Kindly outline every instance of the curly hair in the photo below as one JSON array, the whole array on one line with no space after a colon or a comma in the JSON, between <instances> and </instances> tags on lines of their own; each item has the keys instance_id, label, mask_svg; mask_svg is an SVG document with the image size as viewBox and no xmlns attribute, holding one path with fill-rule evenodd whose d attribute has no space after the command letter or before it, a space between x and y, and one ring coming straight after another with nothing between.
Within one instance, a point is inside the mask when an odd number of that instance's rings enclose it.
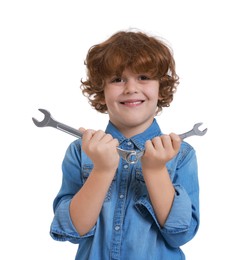
<instances>
[{"instance_id":1,"label":"curly hair","mask_svg":"<svg viewBox=\"0 0 245 260\"><path fill-rule=\"evenodd\" d=\"M85 81L81 80L81 85L82 93L87 96L90 104L98 111L102 113L107 113L107 106L102 102L104 99L104 88L106 79L114 75L121 75L126 68L135 73L147 73L151 78L159 80L159 98L157 106L157 112L161 111L163 107L168 107L173 100L173 96L179 83L179 78L175 70L175 63L171 49L166 43L154 37L146 35L145 33L128 31L119 31L102 43L92 46L89 50L86 59L84 63L87 67L87 78Z\"/></svg>"}]
</instances>

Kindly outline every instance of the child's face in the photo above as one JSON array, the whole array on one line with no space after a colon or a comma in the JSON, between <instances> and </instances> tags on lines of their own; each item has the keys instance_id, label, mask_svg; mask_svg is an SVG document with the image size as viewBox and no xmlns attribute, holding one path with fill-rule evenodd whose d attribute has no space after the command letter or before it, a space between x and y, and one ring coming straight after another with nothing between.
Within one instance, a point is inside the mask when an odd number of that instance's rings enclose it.
<instances>
[{"instance_id":1,"label":"child's face","mask_svg":"<svg viewBox=\"0 0 245 260\"><path fill-rule=\"evenodd\" d=\"M150 126L154 117L156 114L157 107L157 103L159 98L159 81L157 80L150 79L147 74L136 74L127 69L126 69L120 77L116 76L109 77L106 81L104 92L105 96L105 102L107 106L109 117L111 122L127 137L137 134L143 131Z\"/></svg>"}]
</instances>

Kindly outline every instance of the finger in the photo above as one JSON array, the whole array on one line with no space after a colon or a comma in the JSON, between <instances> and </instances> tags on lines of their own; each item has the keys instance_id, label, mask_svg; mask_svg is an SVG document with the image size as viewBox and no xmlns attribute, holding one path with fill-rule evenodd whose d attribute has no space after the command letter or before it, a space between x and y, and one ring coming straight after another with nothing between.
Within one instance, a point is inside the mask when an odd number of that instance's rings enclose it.
<instances>
[{"instance_id":1,"label":"finger","mask_svg":"<svg viewBox=\"0 0 245 260\"><path fill-rule=\"evenodd\" d=\"M172 144L174 150L176 150L174 151L179 150L181 143L182 140L180 139L182 138L178 137L180 136L174 133L172 133L171 132L170 137L172 141Z\"/></svg>"},{"instance_id":2,"label":"finger","mask_svg":"<svg viewBox=\"0 0 245 260\"><path fill-rule=\"evenodd\" d=\"M91 139L93 136L95 132L95 130L89 129L88 129L84 131L83 134L83 141L85 142L91 140Z\"/></svg>"},{"instance_id":3,"label":"finger","mask_svg":"<svg viewBox=\"0 0 245 260\"><path fill-rule=\"evenodd\" d=\"M94 142L104 141L103 140L103 139L105 136L106 135L104 131L100 130L96 130L98 131L95 131L92 138Z\"/></svg>"},{"instance_id":4,"label":"finger","mask_svg":"<svg viewBox=\"0 0 245 260\"><path fill-rule=\"evenodd\" d=\"M163 144L160 136L158 136L152 139L152 143L153 147L157 150L163 149Z\"/></svg>"},{"instance_id":5,"label":"finger","mask_svg":"<svg viewBox=\"0 0 245 260\"><path fill-rule=\"evenodd\" d=\"M168 150L168 149L172 149L172 141L170 137L171 136L164 134L166 135L162 135L161 137L161 141L164 148Z\"/></svg>"},{"instance_id":6,"label":"finger","mask_svg":"<svg viewBox=\"0 0 245 260\"><path fill-rule=\"evenodd\" d=\"M106 143L110 142L114 139L113 138L111 134L105 134L104 132L104 135L101 140Z\"/></svg>"},{"instance_id":7,"label":"finger","mask_svg":"<svg viewBox=\"0 0 245 260\"><path fill-rule=\"evenodd\" d=\"M119 142L118 139L114 138L113 138L112 142L116 147L119 146Z\"/></svg>"},{"instance_id":8,"label":"finger","mask_svg":"<svg viewBox=\"0 0 245 260\"><path fill-rule=\"evenodd\" d=\"M80 127L79 130L82 134L84 133L86 129L82 127Z\"/></svg>"},{"instance_id":9,"label":"finger","mask_svg":"<svg viewBox=\"0 0 245 260\"><path fill-rule=\"evenodd\" d=\"M155 149L151 140L147 140L145 143L145 153L149 153L147 152L151 153L153 153L151 152Z\"/></svg>"}]
</instances>

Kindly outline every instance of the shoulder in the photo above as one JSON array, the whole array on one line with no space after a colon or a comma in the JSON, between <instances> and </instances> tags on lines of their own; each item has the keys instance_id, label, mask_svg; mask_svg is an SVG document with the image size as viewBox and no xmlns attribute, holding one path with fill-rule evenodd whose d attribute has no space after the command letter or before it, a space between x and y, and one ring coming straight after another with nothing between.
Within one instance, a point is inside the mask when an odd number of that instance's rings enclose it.
<instances>
[{"instance_id":1,"label":"shoulder","mask_svg":"<svg viewBox=\"0 0 245 260\"><path fill-rule=\"evenodd\" d=\"M81 139L77 139L71 143L70 144L68 147L68 150L72 150L81 151Z\"/></svg>"},{"instance_id":2,"label":"shoulder","mask_svg":"<svg viewBox=\"0 0 245 260\"><path fill-rule=\"evenodd\" d=\"M75 158L73 157L80 158L81 156L81 139L77 139L71 143L70 144L68 147L66 151L66 157L70 157Z\"/></svg>"},{"instance_id":3,"label":"shoulder","mask_svg":"<svg viewBox=\"0 0 245 260\"><path fill-rule=\"evenodd\" d=\"M69 146L67 150L67 155L79 161L81 165L92 165L92 161L91 160L82 149L82 139L78 139L74 141L69 145Z\"/></svg>"},{"instance_id":4,"label":"shoulder","mask_svg":"<svg viewBox=\"0 0 245 260\"><path fill-rule=\"evenodd\" d=\"M192 151L195 152L195 149L192 147L193 146L188 143L184 141L182 141L180 149L181 154L182 153L188 153Z\"/></svg>"},{"instance_id":5,"label":"shoulder","mask_svg":"<svg viewBox=\"0 0 245 260\"><path fill-rule=\"evenodd\" d=\"M180 164L185 161L194 160L196 160L196 152L194 148L188 143L184 141L181 144L180 150L179 151L176 157L176 159L178 163L179 164Z\"/></svg>"},{"instance_id":6,"label":"shoulder","mask_svg":"<svg viewBox=\"0 0 245 260\"><path fill-rule=\"evenodd\" d=\"M197 161L195 149L188 143L186 142L182 142L180 149L178 153L172 160L167 163L167 167L171 177L171 179L176 181L178 178L179 182L181 178L183 182L186 182L182 178L187 178L187 176L197 176Z\"/></svg>"}]
</instances>

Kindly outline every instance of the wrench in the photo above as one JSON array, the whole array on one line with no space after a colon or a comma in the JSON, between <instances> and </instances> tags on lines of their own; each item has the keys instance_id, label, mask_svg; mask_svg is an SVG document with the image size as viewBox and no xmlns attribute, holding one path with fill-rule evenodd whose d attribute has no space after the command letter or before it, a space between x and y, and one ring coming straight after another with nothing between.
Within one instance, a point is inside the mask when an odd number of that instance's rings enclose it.
<instances>
[{"instance_id":1,"label":"wrench","mask_svg":"<svg viewBox=\"0 0 245 260\"><path fill-rule=\"evenodd\" d=\"M131 164L135 164L143 155L145 150L141 150L140 152L137 152L133 150L125 150L118 147L118 152L121 157L129 163ZM199 130L198 128L203 124L201 123L196 123L191 130L182 134L179 134L179 137L183 140L188 137L196 135L198 136L202 136L206 134L207 130L207 128L203 130Z\"/></svg>"},{"instance_id":2,"label":"wrench","mask_svg":"<svg viewBox=\"0 0 245 260\"><path fill-rule=\"evenodd\" d=\"M202 136L206 134L207 130L207 128L203 130L202 131L198 129L200 125L201 127L202 123L197 123L193 126L192 130L189 131L185 133L179 135L179 136L182 140L188 137L196 135L198 136Z\"/></svg>"},{"instance_id":3,"label":"wrench","mask_svg":"<svg viewBox=\"0 0 245 260\"><path fill-rule=\"evenodd\" d=\"M44 109L39 109L39 111L43 113L45 117L42 121L38 121L37 119L33 118L32 119L34 123L37 127L45 127L50 126L67 133L72 135L78 138L82 138L82 133L78 130L57 121L52 118L50 112ZM140 152L133 150L125 150L118 147L117 146L117 150L120 156L130 164L134 164L138 162L139 159L143 156L144 152L144 150L138 151ZM193 129L185 133L179 135L182 140L186 138L194 135L201 136L205 135L207 131L207 128L203 130L202 131L198 129L201 124L202 126L202 123L198 123L194 125Z\"/></svg>"},{"instance_id":4,"label":"wrench","mask_svg":"<svg viewBox=\"0 0 245 260\"><path fill-rule=\"evenodd\" d=\"M50 112L44 109L39 109L39 111L43 113L45 117L44 118L42 121L39 121L34 118L32 118L33 121L35 125L39 127L43 127L50 126L62 131L63 131L74 136L78 138L80 138L82 137L82 133L78 130L64 124L57 121L52 118Z\"/></svg>"}]
</instances>

